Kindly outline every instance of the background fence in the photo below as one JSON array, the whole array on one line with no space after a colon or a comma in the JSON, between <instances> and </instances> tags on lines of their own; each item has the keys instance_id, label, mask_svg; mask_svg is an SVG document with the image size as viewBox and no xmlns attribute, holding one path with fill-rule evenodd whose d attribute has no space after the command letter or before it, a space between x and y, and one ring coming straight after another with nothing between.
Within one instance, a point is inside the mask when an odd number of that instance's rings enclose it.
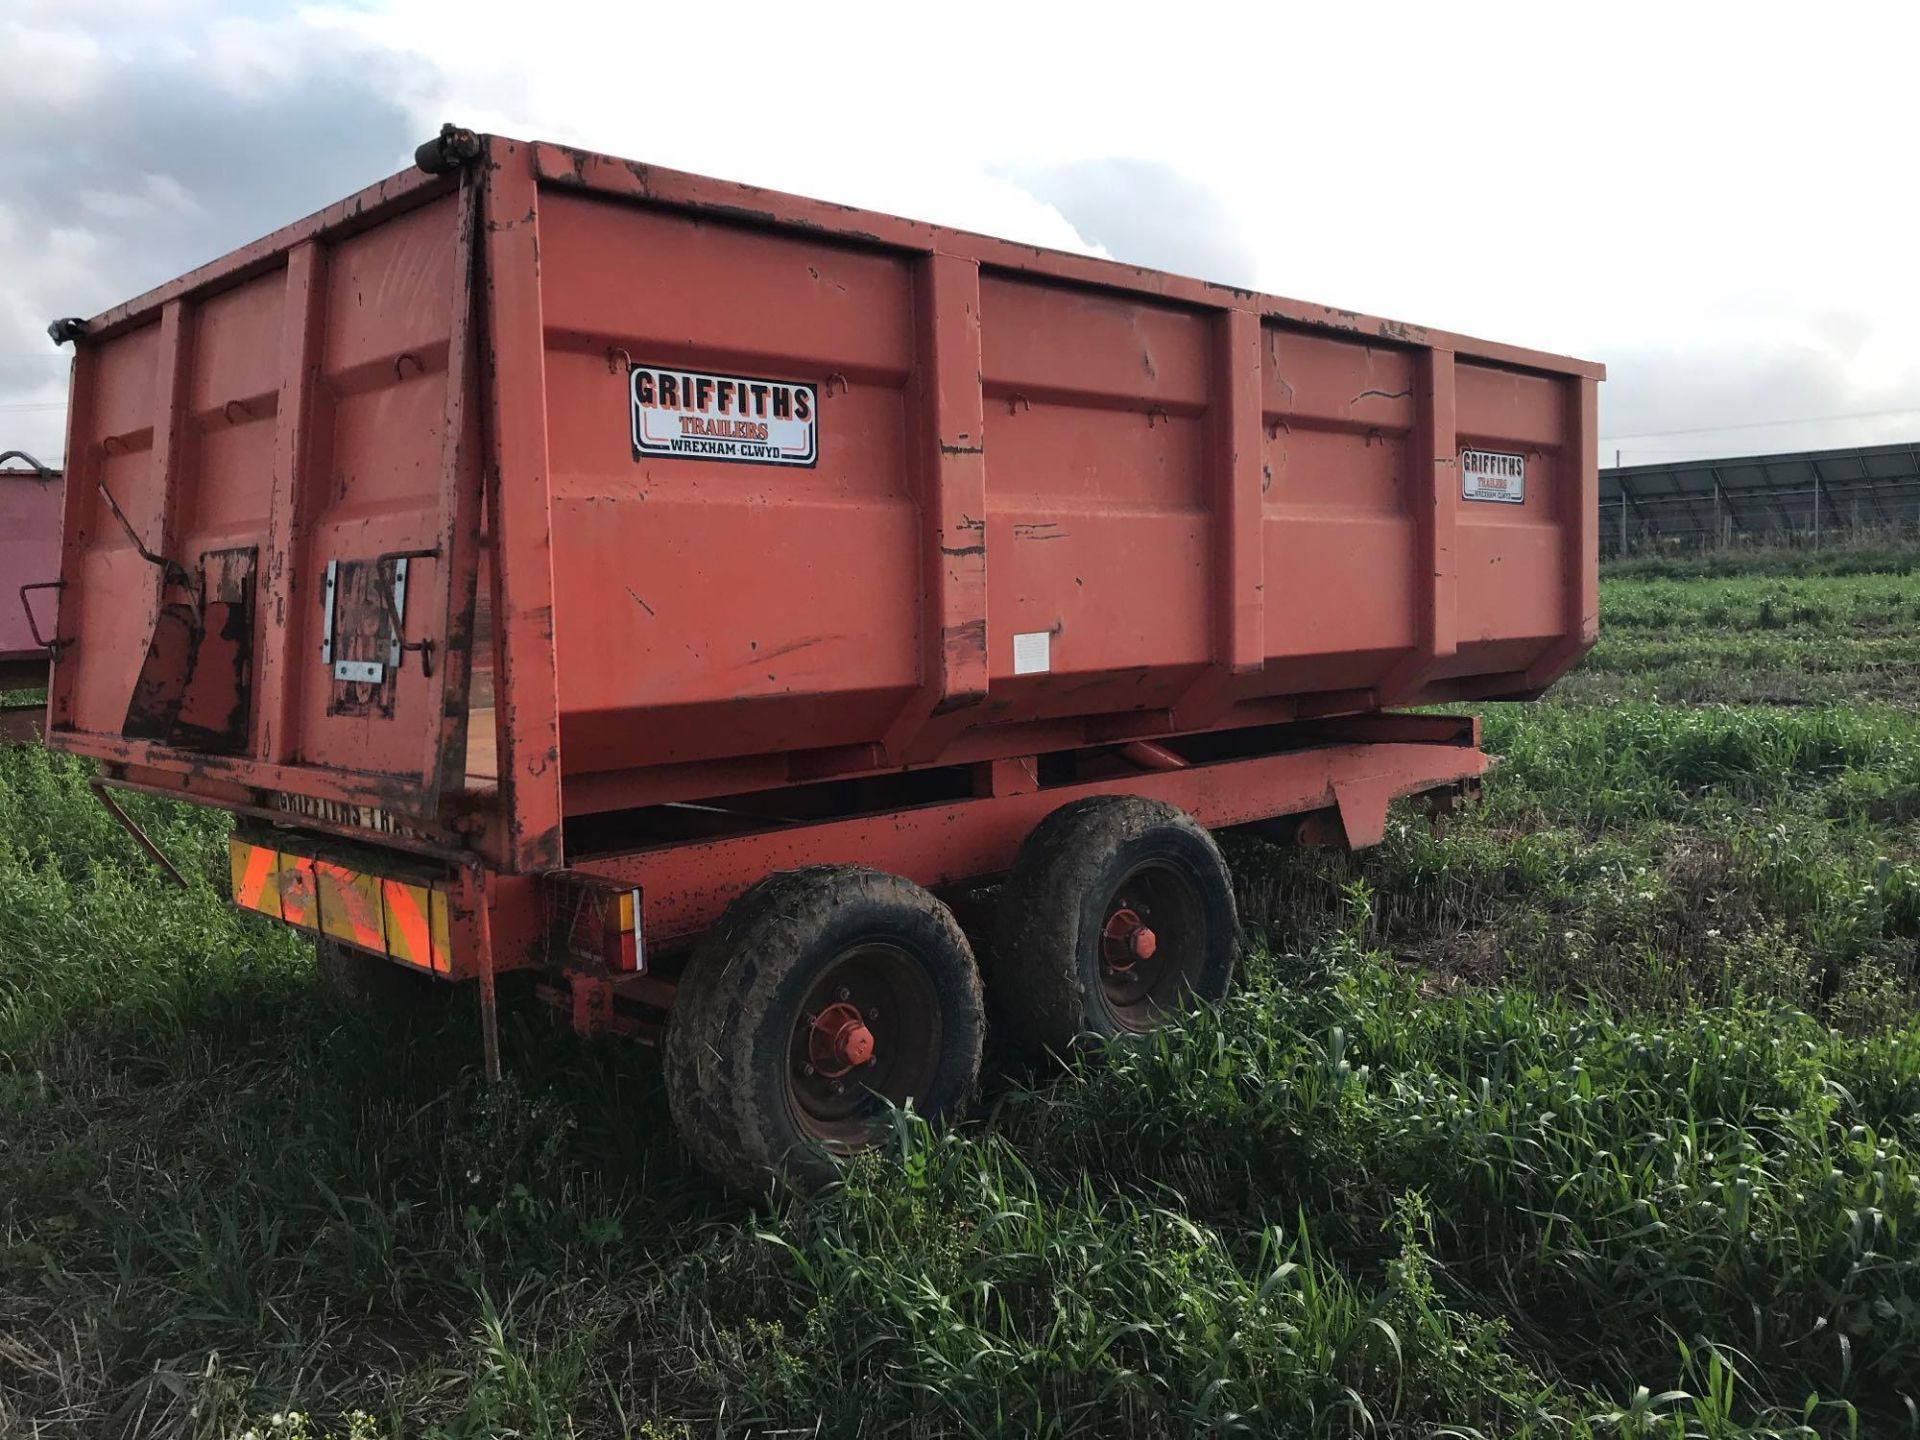
<instances>
[{"instance_id":1,"label":"background fence","mask_svg":"<svg viewBox=\"0 0 1920 1440\"><path fill-rule=\"evenodd\" d=\"M1849 533L1920 534L1920 442L1871 447L1602 469L1599 477L1602 555L1615 556L1655 550L1686 550L1765 542L1817 545Z\"/></svg>"}]
</instances>

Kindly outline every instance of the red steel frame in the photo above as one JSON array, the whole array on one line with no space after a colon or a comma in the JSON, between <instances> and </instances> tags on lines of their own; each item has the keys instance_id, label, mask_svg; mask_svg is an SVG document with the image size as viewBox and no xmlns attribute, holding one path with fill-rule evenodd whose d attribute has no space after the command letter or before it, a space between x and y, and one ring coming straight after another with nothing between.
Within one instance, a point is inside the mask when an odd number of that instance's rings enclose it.
<instances>
[{"instance_id":1,"label":"red steel frame","mask_svg":"<svg viewBox=\"0 0 1920 1440\"><path fill-rule=\"evenodd\" d=\"M826 863L873 864L933 888L1006 872L1026 835L1050 812L1078 798L1097 795L1138 795L1168 801L1212 829L1321 810L1338 813L1343 843L1355 849L1379 843L1391 800L1478 780L1491 764L1479 747L1478 720L1453 716L1372 717L1400 721L1403 739L1358 741L1042 788L1029 758L980 766L985 793L959 802L875 813L694 844L684 842L577 865L577 873L642 890L645 931L651 944L691 938L715 921L730 900L772 871Z\"/></svg>"},{"instance_id":2,"label":"red steel frame","mask_svg":"<svg viewBox=\"0 0 1920 1440\"><path fill-rule=\"evenodd\" d=\"M1473 692L1521 695L1545 686L1597 637L1597 365L1096 259L1049 251L548 145L484 137L481 159L454 178L408 171L88 322L92 340L162 317L163 354L183 301L285 264L290 315L275 450L271 561L285 562L301 523L290 502L309 410L323 245L459 189L462 199L461 318L452 350L456 379L474 366L484 424L464 409L470 386L453 383L446 433L449 661L444 724L428 741L425 791L390 778L297 766L274 737L286 734L287 683L278 658L262 663L260 742L248 756L183 758L149 742L86 735L68 745L103 760L110 781L287 822L278 794L381 811L392 827L375 835L350 811L299 815L305 828L444 857L460 880L452 914L456 974L479 975L534 962L542 936L537 877L564 867L564 817L928 765L974 764L986 778L977 798L585 860L577 873L642 889L649 940L686 939L713 921L727 901L772 870L819 861L866 861L931 885L1005 870L1025 833L1049 810L1083 793L1138 793L1166 799L1212 827L1307 811L1337 811L1347 844L1376 842L1389 799L1476 780L1487 767L1475 727L1453 718L1361 714L1454 694L1434 676L1458 644L1454 529L1459 502L1452 397L1456 354L1570 380L1578 491L1568 524L1564 636L1535 665ZM917 256L921 359L922 555L932 613L921 685L878 744L671 766L562 783L538 224L543 187L576 189L814 233ZM963 732L987 688L982 412L979 285L981 266L1205 308L1215 315L1213 344L1227 382L1215 422L1214 651L1209 666L1170 709ZM1262 321L1341 332L1418 350L1419 449L1433 475L1432 506L1419 514L1419 646L1379 689L1336 695L1236 700L1233 679L1260 668L1265 606L1260 502ZM1357 716L1349 742L1043 789L1032 781L1036 754L1212 730L1278 724L1334 713ZM473 628L479 497L455 492L478 473L489 531L500 783L496 796L446 794L465 752L466 646ZM266 563L262 612L269 627L295 577L285 563ZM68 500L69 555L86 512L73 485ZM90 400L84 374L73 395L73 436ZM57 662L51 706L58 725L63 694Z\"/></svg>"}]
</instances>

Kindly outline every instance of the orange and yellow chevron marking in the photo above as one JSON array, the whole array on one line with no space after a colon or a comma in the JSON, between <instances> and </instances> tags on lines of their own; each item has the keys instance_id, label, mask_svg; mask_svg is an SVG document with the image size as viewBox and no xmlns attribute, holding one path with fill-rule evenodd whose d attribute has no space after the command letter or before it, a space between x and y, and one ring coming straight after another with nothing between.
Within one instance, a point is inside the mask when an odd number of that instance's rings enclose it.
<instances>
[{"instance_id":1,"label":"orange and yellow chevron marking","mask_svg":"<svg viewBox=\"0 0 1920 1440\"><path fill-rule=\"evenodd\" d=\"M443 974L449 973L450 967L446 899L444 894L424 886L387 878L381 883L386 925L387 953L396 959Z\"/></svg>"},{"instance_id":2,"label":"orange and yellow chevron marking","mask_svg":"<svg viewBox=\"0 0 1920 1440\"><path fill-rule=\"evenodd\" d=\"M314 866L319 898L320 925L323 933L358 947L386 953L386 943L380 877L353 871L327 861L316 861Z\"/></svg>"},{"instance_id":3,"label":"orange and yellow chevron marking","mask_svg":"<svg viewBox=\"0 0 1920 1440\"><path fill-rule=\"evenodd\" d=\"M270 849L237 840L230 840L230 868L234 901L242 907L258 911L281 918L280 889L277 880L278 854Z\"/></svg>"},{"instance_id":4,"label":"orange and yellow chevron marking","mask_svg":"<svg viewBox=\"0 0 1920 1440\"><path fill-rule=\"evenodd\" d=\"M428 885L359 872L331 862L281 852L240 839L231 839L228 851L235 904L441 975L451 975L451 945L447 894Z\"/></svg>"},{"instance_id":5,"label":"orange and yellow chevron marking","mask_svg":"<svg viewBox=\"0 0 1920 1440\"><path fill-rule=\"evenodd\" d=\"M433 968L429 914L430 906L425 888L394 879L383 879L382 887L387 953L396 959L423 968Z\"/></svg>"},{"instance_id":6,"label":"orange and yellow chevron marking","mask_svg":"<svg viewBox=\"0 0 1920 1440\"><path fill-rule=\"evenodd\" d=\"M313 931L319 928L319 901L314 861L305 857L282 853L279 858L280 909L283 920L299 928Z\"/></svg>"}]
</instances>

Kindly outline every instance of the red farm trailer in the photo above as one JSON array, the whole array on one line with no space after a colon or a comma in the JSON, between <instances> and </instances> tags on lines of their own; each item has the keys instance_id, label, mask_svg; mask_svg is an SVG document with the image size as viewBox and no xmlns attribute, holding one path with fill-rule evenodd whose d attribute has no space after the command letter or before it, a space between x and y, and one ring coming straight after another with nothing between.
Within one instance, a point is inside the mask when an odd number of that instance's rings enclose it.
<instances>
[{"instance_id":1,"label":"red farm trailer","mask_svg":"<svg viewBox=\"0 0 1920 1440\"><path fill-rule=\"evenodd\" d=\"M10 593L0 604L0 743L17 743L34 738L45 708L37 696L25 701L18 696L43 690L47 684L49 653L39 618L43 612L50 630L60 559L62 495L61 472L45 465L21 450L0 452L0 581Z\"/></svg>"},{"instance_id":2,"label":"red farm trailer","mask_svg":"<svg viewBox=\"0 0 1920 1440\"><path fill-rule=\"evenodd\" d=\"M408 171L103 315L53 326L76 350L48 741L100 762L103 782L231 810L234 900L316 934L326 972L390 992L476 980L490 1070L496 975L520 970L581 1029L663 1041L671 1108L698 1157L729 1181L817 1177L867 1139L885 1100L948 1113L974 1089L988 1004L1012 1041L1036 1051L1140 1029L1227 987L1237 935L1232 890L1209 829L1266 821L1318 843L1374 844L1395 797L1455 795L1487 770L1474 719L1392 708L1538 694L1596 638L1596 365L541 144L446 129ZM1006 877L978 957L942 896Z\"/></svg>"}]
</instances>

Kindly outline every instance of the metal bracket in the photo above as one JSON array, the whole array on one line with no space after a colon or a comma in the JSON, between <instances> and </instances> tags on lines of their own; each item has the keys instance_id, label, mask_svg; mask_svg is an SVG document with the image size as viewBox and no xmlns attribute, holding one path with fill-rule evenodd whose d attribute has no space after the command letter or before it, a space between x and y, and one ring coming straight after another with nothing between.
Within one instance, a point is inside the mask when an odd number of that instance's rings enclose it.
<instances>
[{"instance_id":1,"label":"metal bracket","mask_svg":"<svg viewBox=\"0 0 1920 1440\"><path fill-rule=\"evenodd\" d=\"M385 661L334 659L334 634L340 561L328 561L323 596L324 611L321 659L337 681L374 684L383 684L389 671L398 671L405 651L413 650L421 652L423 675L432 675L432 640L408 643L403 638L411 559L439 557L438 548L383 553L374 560L375 567L391 565L391 584L382 596L389 633Z\"/></svg>"},{"instance_id":2,"label":"metal bracket","mask_svg":"<svg viewBox=\"0 0 1920 1440\"><path fill-rule=\"evenodd\" d=\"M321 658L323 665L331 664L338 560L330 560L327 564L323 599L324 613L323 634L321 646Z\"/></svg>"},{"instance_id":3,"label":"metal bracket","mask_svg":"<svg viewBox=\"0 0 1920 1440\"><path fill-rule=\"evenodd\" d=\"M433 656L434 642L431 638L411 643L404 642L404 622L409 566L412 559L439 559L441 552L438 546L411 550L387 552L378 557L377 563L391 562L394 567L394 581L388 596L388 615L390 627L389 666L398 670L404 652L411 650L420 652L423 676L430 677L433 672Z\"/></svg>"},{"instance_id":4,"label":"metal bracket","mask_svg":"<svg viewBox=\"0 0 1920 1440\"><path fill-rule=\"evenodd\" d=\"M181 889L189 888L188 883L167 857L125 810L115 801L104 781L97 777L89 780L89 787L101 804L155 864Z\"/></svg>"},{"instance_id":5,"label":"metal bracket","mask_svg":"<svg viewBox=\"0 0 1920 1440\"><path fill-rule=\"evenodd\" d=\"M394 571L389 609L390 633L388 664L395 669L399 668L403 648L402 623L404 619L409 559L397 556L394 561Z\"/></svg>"},{"instance_id":6,"label":"metal bracket","mask_svg":"<svg viewBox=\"0 0 1920 1440\"><path fill-rule=\"evenodd\" d=\"M121 527L135 551L145 561L161 570L164 581L177 584L194 596L197 609L200 602L200 594L192 575L177 562L148 548L106 484L105 479L97 481L97 491L105 499L110 511Z\"/></svg>"},{"instance_id":7,"label":"metal bracket","mask_svg":"<svg viewBox=\"0 0 1920 1440\"><path fill-rule=\"evenodd\" d=\"M41 590L62 591L67 583L61 580L26 583L21 585L18 594L34 640L39 647L55 654L65 643L57 635L50 637L42 636L32 604L27 598L30 592Z\"/></svg>"}]
</instances>

